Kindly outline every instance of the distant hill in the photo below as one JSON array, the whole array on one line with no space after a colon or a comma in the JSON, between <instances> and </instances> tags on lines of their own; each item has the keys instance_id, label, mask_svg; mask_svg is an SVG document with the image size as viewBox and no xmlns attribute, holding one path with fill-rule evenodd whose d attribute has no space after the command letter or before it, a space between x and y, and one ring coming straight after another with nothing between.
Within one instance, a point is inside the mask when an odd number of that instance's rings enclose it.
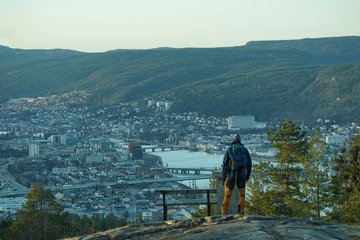
<instances>
[{"instance_id":1,"label":"distant hill","mask_svg":"<svg viewBox=\"0 0 360 240\"><path fill-rule=\"evenodd\" d=\"M329 118L340 123L360 122L360 111L356 111L360 106L360 37L337 37L333 38L249 42L245 46L222 48L185 48L181 49L163 48L144 50L116 50L103 53L83 53L67 50L51 50L22 50L0 47L0 102L6 102L9 98L42 96L76 90L85 90L91 94L88 104L93 107L148 98L163 98L175 101L174 112L194 111L213 116L224 116L246 114L252 114L260 121L281 120L288 118L311 122L319 118ZM18 57L18 51L22 57Z\"/></svg>"},{"instance_id":2,"label":"distant hill","mask_svg":"<svg viewBox=\"0 0 360 240\"><path fill-rule=\"evenodd\" d=\"M76 51L72 50L59 49L45 50L41 49L31 50L16 49L12 49L8 47L0 45L0 64L3 64L27 60L40 58L57 56L68 55L80 54L81 52Z\"/></svg>"}]
</instances>

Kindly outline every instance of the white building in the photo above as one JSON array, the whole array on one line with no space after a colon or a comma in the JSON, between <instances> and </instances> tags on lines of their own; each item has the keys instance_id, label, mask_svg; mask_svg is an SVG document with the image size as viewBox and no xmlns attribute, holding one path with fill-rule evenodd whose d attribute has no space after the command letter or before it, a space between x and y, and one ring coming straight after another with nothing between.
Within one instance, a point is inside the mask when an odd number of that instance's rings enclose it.
<instances>
[{"instance_id":1,"label":"white building","mask_svg":"<svg viewBox=\"0 0 360 240\"><path fill-rule=\"evenodd\" d=\"M327 136L326 137L326 143L329 144L341 144L345 143L345 136L340 135L336 134L333 135Z\"/></svg>"},{"instance_id":2,"label":"white building","mask_svg":"<svg viewBox=\"0 0 360 240\"><path fill-rule=\"evenodd\" d=\"M0 212L6 213L7 212L11 214L15 214L17 209L21 209L23 204L27 203L26 202L26 198L24 197L18 197L16 198L4 198L0 199Z\"/></svg>"},{"instance_id":3,"label":"white building","mask_svg":"<svg viewBox=\"0 0 360 240\"><path fill-rule=\"evenodd\" d=\"M52 171L53 171L54 174L67 174L71 173L71 168L69 167L54 167Z\"/></svg>"},{"instance_id":4,"label":"white building","mask_svg":"<svg viewBox=\"0 0 360 240\"><path fill-rule=\"evenodd\" d=\"M29 143L29 158L39 158L40 148L39 144L35 143L31 143L30 145Z\"/></svg>"},{"instance_id":5,"label":"white building","mask_svg":"<svg viewBox=\"0 0 360 240\"><path fill-rule=\"evenodd\" d=\"M156 101L152 100L148 100L148 106L154 106L156 103Z\"/></svg>"},{"instance_id":6,"label":"white building","mask_svg":"<svg viewBox=\"0 0 360 240\"><path fill-rule=\"evenodd\" d=\"M170 100L160 100L162 101L149 100L148 102L148 106L156 106L158 108L166 110L169 110L172 106L174 102Z\"/></svg>"},{"instance_id":7,"label":"white building","mask_svg":"<svg viewBox=\"0 0 360 240\"><path fill-rule=\"evenodd\" d=\"M234 116L228 117L228 129L251 129L255 128L255 117L251 115L242 115L238 116Z\"/></svg>"},{"instance_id":8,"label":"white building","mask_svg":"<svg viewBox=\"0 0 360 240\"><path fill-rule=\"evenodd\" d=\"M165 101L165 105L164 103L165 107L165 109L168 110L172 107L173 103L173 101Z\"/></svg>"},{"instance_id":9,"label":"white building","mask_svg":"<svg viewBox=\"0 0 360 240\"><path fill-rule=\"evenodd\" d=\"M61 135L60 136L60 143L65 145L66 144L66 140L68 136L65 134Z\"/></svg>"}]
</instances>

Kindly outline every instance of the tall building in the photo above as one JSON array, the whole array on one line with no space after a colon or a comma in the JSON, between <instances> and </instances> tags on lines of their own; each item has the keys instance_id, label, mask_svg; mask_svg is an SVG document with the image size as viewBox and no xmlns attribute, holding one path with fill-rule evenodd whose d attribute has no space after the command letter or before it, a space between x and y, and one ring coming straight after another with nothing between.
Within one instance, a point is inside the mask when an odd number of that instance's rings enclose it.
<instances>
[{"instance_id":1,"label":"tall building","mask_svg":"<svg viewBox=\"0 0 360 240\"><path fill-rule=\"evenodd\" d=\"M30 145L29 143L29 158L39 158L40 154L39 155L40 151L40 147L39 144L35 143L31 143Z\"/></svg>"},{"instance_id":2,"label":"tall building","mask_svg":"<svg viewBox=\"0 0 360 240\"><path fill-rule=\"evenodd\" d=\"M108 151L112 149L112 144L110 140L111 139L94 138L92 139L90 139L90 143L91 147L97 150L102 151Z\"/></svg>"},{"instance_id":3,"label":"tall building","mask_svg":"<svg viewBox=\"0 0 360 240\"><path fill-rule=\"evenodd\" d=\"M50 137L50 141L53 143L60 143L60 135L51 135Z\"/></svg>"},{"instance_id":4,"label":"tall building","mask_svg":"<svg viewBox=\"0 0 360 240\"><path fill-rule=\"evenodd\" d=\"M143 155L143 153L142 148L140 143L136 142L129 142L128 145L128 152L129 156L130 156L134 159L142 159Z\"/></svg>"},{"instance_id":5,"label":"tall building","mask_svg":"<svg viewBox=\"0 0 360 240\"><path fill-rule=\"evenodd\" d=\"M251 115L242 115L238 116L234 116L228 117L228 129L251 129L255 128L255 117Z\"/></svg>"}]
</instances>

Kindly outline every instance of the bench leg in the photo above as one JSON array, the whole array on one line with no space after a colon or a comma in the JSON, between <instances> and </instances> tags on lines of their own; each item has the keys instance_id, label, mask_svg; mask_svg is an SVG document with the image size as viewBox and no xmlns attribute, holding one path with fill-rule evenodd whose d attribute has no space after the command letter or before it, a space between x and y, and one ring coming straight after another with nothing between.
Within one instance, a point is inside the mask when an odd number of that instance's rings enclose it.
<instances>
[{"instance_id":1,"label":"bench leg","mask_svg":"<svg viewBox=\"0 0 360 240\"><path fill-rule=\"evenodd\" d=\"M210 194L208 189L207 192L207 212L209 217L211 215L211 211L210 198Z\"/></svg>"},{"instance_id":2,"label":"bench leg","mask_svg":"<svg viewBox=\"0 0 360 240\"><path fill-rule=\"evenodd\" d=\"M163 220L166 221L167 221L167 207L166 203L165 196L166 193L164 192L162 193L163 197Z\"/></svg>"}]
</instances>

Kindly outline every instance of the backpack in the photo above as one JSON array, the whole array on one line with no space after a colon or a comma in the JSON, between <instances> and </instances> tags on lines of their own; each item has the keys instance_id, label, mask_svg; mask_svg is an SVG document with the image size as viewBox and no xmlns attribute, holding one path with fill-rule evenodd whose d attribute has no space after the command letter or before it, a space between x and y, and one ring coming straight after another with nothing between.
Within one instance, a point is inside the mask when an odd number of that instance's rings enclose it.
<instances>
[{"instance_id":1,"label":"backpack","mask_svg":"<svg viewBox=\"0 0 360 240\"><path fill-rule=\"evenodd\" d=\"M232 147L232 151L229 152L230 158L229 163L229 167L230 167L232 171L239 170L246 168L247 164L247 157L244 150L245 150L244 146L242 145L238 146L240 145L233 144Z\"/></svg>"}]
</instances>

